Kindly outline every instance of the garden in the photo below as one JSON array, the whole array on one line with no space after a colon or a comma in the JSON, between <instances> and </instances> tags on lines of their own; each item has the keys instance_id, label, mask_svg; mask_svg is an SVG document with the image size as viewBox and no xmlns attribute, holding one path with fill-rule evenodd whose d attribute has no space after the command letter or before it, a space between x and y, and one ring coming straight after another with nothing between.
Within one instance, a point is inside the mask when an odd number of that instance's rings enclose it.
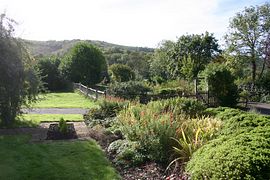
<instances>
[{"instance_id":1,"label":"garden","mask_svg":"<svg viewBox=\"0 0 270 180\"><path fill-rule=\"evenodd\" d=\"M100 48L87 41L79 41L62 54L38 55L32 56L23 40L13 37L15 21L2 14L0 24L0 68L0 149L1 163L0 179L153 179L199 179L270 179L270 115L270 87L270 20L270 3L254 7L247 7L230 20L229 30L225 37L226 45L221 48L216 38L210 33L181 35L176 41L162 41L157 49L137 48L130 48L123 46L106 47L104 42ZM253 105L257 103L264 104L264 111Z\"/></svg>"}]
</instances>

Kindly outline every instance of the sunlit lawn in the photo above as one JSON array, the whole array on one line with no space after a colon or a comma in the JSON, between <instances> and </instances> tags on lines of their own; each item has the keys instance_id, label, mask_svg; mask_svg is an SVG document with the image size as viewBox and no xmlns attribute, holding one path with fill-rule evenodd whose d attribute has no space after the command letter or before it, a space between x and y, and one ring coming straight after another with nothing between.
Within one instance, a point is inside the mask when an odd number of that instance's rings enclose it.
<instances>
[{"instance_id":1,"label":"sunlit lawn","mask_svg":"<svg viewBox=\"0 0 270 180\"><path fill-rule=\"evenodd\" d=\"M74 92L76 93L52 93L44 94L39 96L40 100L32 105L33 108L90 108L96 106L96 103L92 100L86 97L78 92Z\"/></svg>"},{"instance_id":2,"label":"sunlit lawn","mask_svg":"<svg viewBox=\"0 0 270 180\"><path fill-rule=\"evenodd\" d=\"M45 180L49 179L66 180L108 180L119 179L117 174L110 164L97 144L93 141L58 141L47 143L29 143L29 136L0 136L0 155L1 159L0 164L0 179L21 180L21 179L34 180Z\"/></svg>"}]
</instances>

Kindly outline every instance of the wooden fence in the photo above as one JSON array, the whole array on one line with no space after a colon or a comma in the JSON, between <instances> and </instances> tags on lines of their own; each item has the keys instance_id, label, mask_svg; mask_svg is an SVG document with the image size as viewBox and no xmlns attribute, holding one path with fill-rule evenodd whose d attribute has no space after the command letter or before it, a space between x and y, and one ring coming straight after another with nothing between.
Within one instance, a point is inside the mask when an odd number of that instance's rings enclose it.
<instances>
[{"instance_id":1,"label":"wooden fence","mask_svg":"<svg viewBox=\"0 0 270 180\"><path fill-rule=\"evenodd\" d=\"M76 89L80 91L82 93L91 98L95 100L102 98L106 98L106 91L101 91L91 88L88 87L80 83L74 83L73 85L74 89Z\"/></svg>"}]
</instances>

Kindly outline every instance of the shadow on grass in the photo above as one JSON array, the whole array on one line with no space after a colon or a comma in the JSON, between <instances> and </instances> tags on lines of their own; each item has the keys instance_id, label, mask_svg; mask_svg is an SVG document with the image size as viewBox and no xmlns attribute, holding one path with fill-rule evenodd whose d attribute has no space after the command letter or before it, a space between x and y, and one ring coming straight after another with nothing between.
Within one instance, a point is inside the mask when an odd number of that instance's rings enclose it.
<instances>
[{"instance_id":1,"label":"shadow on grass","mask_svg":"<svg viewBox=\"0 0 270 180\"><path fill-rule=\"evenodd\" d=\"M27 127L37 127L39 124L37 122L26 120L25 118L21 117L17 117L13 123L9 125L8 126L3 124L1 120L0 121L0 128L12 128Z\"/></svg>"},{"instance_id":2,"label":"shadow on grass","mask_svg":"<svg viewBox=\"0 0 270 180\"><path fill-rule=\"evenodd\" d=\"M112 168L110 164L97 144L93 141L56 141L49 143L28 143L30 136L0 136L0 156L2 157L0 163L0 179L43 179L78 179L82 180L87 179L99 180L97 179L107 180L120 179L114 168Z\"/></svg>"}]
</instances>

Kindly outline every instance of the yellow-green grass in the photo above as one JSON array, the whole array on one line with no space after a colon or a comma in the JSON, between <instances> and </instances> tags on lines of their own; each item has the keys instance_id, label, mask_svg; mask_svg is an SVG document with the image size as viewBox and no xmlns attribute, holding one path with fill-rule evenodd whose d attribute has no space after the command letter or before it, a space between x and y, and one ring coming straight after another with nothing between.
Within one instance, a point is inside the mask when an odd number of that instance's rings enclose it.
<instances>
[{"instance_id":1,"label":"yellow-green grass","mask_svg":"<svg viewBox=\"0 0 270 180\"><path fill-rule=\"evenodd\" d=\"M73 92L75 93L50 93L39 95L39 99L41 99L35 103L31 104L31 107L36 108L87 108L85 109L90 108L97 106L95 101L85 97L85 96L78 92Z\"/></svg>"},{"instance_id":2,"label":"yellow-green grass","mask_svg":"<svg viewBox=\"0 0 270 180\"><path fill-rule=\"evenodd\" d=\"M89 179L94 180L107 180L120 179L118 174L105 157L104 154L98 145L93 140L85 141L59 141L47 143L29 143L30 136L21 136L18 135L14 136L0 136L0 155L1 159L0 164L0 179L6 179L19 180L23 179L32 180L43 180L51 179L66 180L70 179L87 180Z\"/></svg>"},{"instance_id":3,"label":"yellow-green grass","mask_svg":"<svg viewBox=\"0 0 270 180\"><path fill-rule=\"evenodd\" d=\"M79 114L23 114L19 116L18 117L15 122L14 127L35 127L39 125L42 121L48 122L49 121L58 121L61 119L59 118L64 118L64 120L71 121L83 121L83 115Z\"/></svg>"}]
</instances>

